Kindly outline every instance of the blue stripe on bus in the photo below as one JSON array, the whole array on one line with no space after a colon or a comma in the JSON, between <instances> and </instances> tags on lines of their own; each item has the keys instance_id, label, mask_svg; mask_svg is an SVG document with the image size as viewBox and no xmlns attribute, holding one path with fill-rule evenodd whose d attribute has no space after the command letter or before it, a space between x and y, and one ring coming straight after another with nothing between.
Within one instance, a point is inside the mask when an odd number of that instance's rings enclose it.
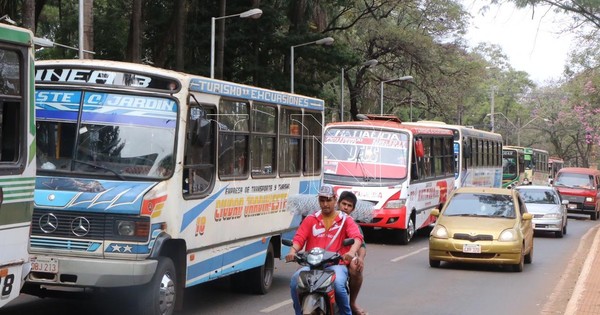
<instances>
[{"instance_id":1,"label":"blue stripe on bus","mask_svg":"<svg viewBox=\"0 0 600 315\"><path fill-rule=\"evenodd\" d=\"M82 120L85 123L103 123L129 125L134 125L164 128L175 128L176 124L176 117L164 118L159 118L153 117L128 115L128 112L124 111L117 111L106 114L104 113L83 113ZM68 121L76 123L78 114L76 112L36 109L36 119L41 120L55 120Z\"/></svg>"},{"instance_id":2,"label":"blue stripe on bus","mask_svg":"<svg viewBox=\"0 0 600 315\"><path fill-rule=\"evenodd\" d=\"M236 266L231 270L226 270L226 275L233 271L238 271L250 269L262 265L265 259L263 254L243 262L238 262L250 256L263 252L266 254L266 250L269 242L257 241L235 249L226 253L196 263L189 266L187 272L187 279L188 281L207 273L206 277L197 280L193 283L195 284L208 281L208 275L214 275L214 270L219 270L224 266L233 264ZM221 275L218 271L217 275Z\"/></svg>"},{"instance_id":3,"label":"blue stripe on bus","mask_svg":"<svg viewBox=\"0 0 600 315\"><path fill-rule=\"evenodd\" d=\"M227 185L217 192L183 214L182 223L181 227L180 232L182 232L203 212L207 209L209 205L213 203L225 190L229 186Z\"/></svg>"}]
</instances>

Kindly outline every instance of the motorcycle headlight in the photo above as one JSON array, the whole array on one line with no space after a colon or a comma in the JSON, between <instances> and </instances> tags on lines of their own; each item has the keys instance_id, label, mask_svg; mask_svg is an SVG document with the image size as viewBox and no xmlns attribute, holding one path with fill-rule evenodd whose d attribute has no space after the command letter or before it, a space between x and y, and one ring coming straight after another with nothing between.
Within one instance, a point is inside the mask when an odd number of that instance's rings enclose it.
<instances>
[{"instance_id":1,"label":"motorcycle headlight","mask_svg":"<svg viewBox=\"0 0 600 315\"><path fill-rule=\"evenodd\" d=\"M318 248L316 248L310 251L310 252L307 256L307 263L309 263L311 265L316 265L320 263L323 259L323 251L321 250ZM315 251L315 249L318 249L320 250Z\"/></svg>"},{"instance_id":2,"label":"motorcycle headlight","mask_svg":"<svg viewBox=\"0 0 600 315\"><path fill-rule=\"evenodd\" d=\"M508 229L503 231L502 231L500 235L499 236L498 241L514 241L517 239L516 235L517 237L516 231L513 229Z\"/></svg>"}]
</instances>

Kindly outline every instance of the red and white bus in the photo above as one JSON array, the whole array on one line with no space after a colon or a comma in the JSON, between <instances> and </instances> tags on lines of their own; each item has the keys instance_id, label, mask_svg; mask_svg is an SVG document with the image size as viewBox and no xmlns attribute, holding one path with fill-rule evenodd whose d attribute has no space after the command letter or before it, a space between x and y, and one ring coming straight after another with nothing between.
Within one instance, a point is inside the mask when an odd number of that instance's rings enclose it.
<instances>
[{"instance_id":1,"label":"red and white bus","mask_svg":"<svg viewBox=\"0 0 600 315\"><path fill-rule=\"evenodd\" d=\"M394 239L401 244L408 244L418 229L429 226L435 219L430 216L430 210L441 206L454 188L455 172L453 137L452 130L428 126L404 125L396 116L366 115L359 115L362 121L331 123L324 128L323 153L323 181L336 187L338 195L343 191L348 190L356 194L359 199L372 203L374 210L371 222L358 222L363 228L386 229L393 230Z\"/></svg>"}]
</instances>

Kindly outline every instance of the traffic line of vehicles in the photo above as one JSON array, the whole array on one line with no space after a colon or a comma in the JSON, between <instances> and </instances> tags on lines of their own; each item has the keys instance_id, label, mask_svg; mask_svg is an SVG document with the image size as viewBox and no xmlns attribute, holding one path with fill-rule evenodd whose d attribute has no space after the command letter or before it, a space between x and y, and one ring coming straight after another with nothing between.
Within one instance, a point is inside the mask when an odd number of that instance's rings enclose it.
<instances>
[{"instance_id":1,"label":"traffic line of vehicles","mask_svg":"<svg viewBox=\"0 0 600 315\"><path fill-rule=\"evenodd\" d=\"M431 121L406 124L395 117L383 115L361 115L362 121L324 124L324 100L130 63L93 60L56 60L33 62L34 36L27 30L0 24L2 123L0 130L0 236L3 240L0 259L0 307L19 295L19 291L42 296L52 291L76 288L99 289L135 287L137 308L141 314L170 314L182 305L183 289L230 275L237 286L264 295L273 283L274 259L283 257L290 249L281 240L292 236L303 217L288 212L286 204L289 195L316 194L321 183L334 184L338 194L347 189L374 207L372 220L358 223L365 229L389 229L398 244L408 244L418 229L436 224L432 238L440 249L429 259L432 267L449 258L442 253L453 233L447 228L444 242L442 224L453 199L473 187L496 194L508 206L512 201L513 221L537 219L520 207L519 191L499 188L547 182L550 167L555 186L567 197L579 184L542 150L503 146L501 135L477 129ZM583 198L570 196L564 207L599 218L598 196L591 192ZM465 242L488 241L489 236L473 240L472 232L463 231L461 255L478 255L488 250ZM533 246L522 237L521 257L512 253L517 271L531 259ZM490 235L514 244L521 228L513 225L510 232ZM472 192L481 205L491 206L494 199ZM594 174L590 190L599 191L600 177ZM566 225L555 233L566 234Z\"/></svg>"}]
</instances>

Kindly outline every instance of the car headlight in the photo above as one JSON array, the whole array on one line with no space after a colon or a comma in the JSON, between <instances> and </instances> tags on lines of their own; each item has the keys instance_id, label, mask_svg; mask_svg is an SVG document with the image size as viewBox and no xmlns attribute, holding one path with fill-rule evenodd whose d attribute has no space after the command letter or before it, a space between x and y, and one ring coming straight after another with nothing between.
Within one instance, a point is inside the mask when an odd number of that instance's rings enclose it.
<instances>
[{"instance_id":1,"label":"car headlight","mask_svg":"<svg viewBox=\"0 0 600 315\"><path fill-rule=\"evenodd\" d=\"M594 202L594 197L586 197L585 200L585 202Z\"/></svg>"},{"instance_id":2,"label":"car headlight","mask_svg":"<svg viewBox=\"0 0 600 315\"><path fill-rule=\"evenodd\" d=\"M547 213L546 215L545 213L543 217L546 218L553 219L557 219L561 218L561 214L559 213Z\"/></svg>"},{"instance_id":3,"label":"car headlight","mask_svg":"<svg viewBox=\"0 0 600 315\"><path fill-rule=\"evenodd\" d=\"M436 224L430 235L435 238L446 239L448 239L448 232L446 228L442 225L438 224Z\"/></svg>"},{"instance_id":4,"label":"car headlight","mask_svg":"<svg viewBox=\"0 0 600 315\"><path fill-rule=\"evenodd\" d=\"M513 229L507 229L503 231L502 231L499 236L498 241L513 241L517 240L517 234L515 230Z\"/></svg>"}]
</instances>

